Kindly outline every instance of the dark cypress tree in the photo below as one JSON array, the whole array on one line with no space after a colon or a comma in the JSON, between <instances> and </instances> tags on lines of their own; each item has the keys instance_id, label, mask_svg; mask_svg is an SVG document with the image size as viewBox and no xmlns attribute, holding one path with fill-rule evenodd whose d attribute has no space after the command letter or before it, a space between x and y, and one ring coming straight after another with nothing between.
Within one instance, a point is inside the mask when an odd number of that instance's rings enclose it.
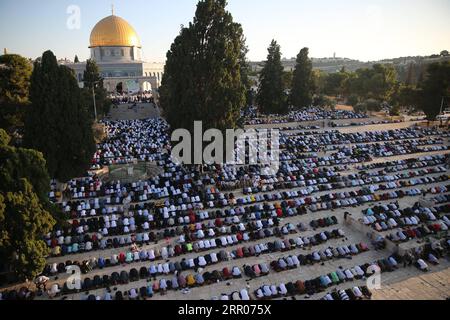
<instances>
[{"instance_id":1,"label":"dark cypress tree","mask_svg":"<svg viewBox=\"0 0 450 320\"><path fill-rule=\"evenodd\" d=\"M287 107L285 90L284 85L283 67L281 63L281 56L280 47L274 39L272 41L268 49L268 53L267 60L260 74L260 83L257 96L257 103L260 109L260 112L267 114L282 114L287 113L288 109Z\"/></svg>"},{"instance_id":2,"label":"dark cypress tree","mask_svg":"<svg viewBox=\"0 0 450 320\"><path fill-rule=\"evenodd\" d=\"M297 56L296 62L296 66L293 74L292 87L290 98L290 101L293 106L297 108L306 107L310 106L312 102L313 87L312 68L312 61L308 58L309 48L303 48Z\"/></svg>"},{"instance_id":3,"label":"dark cypress tree","mask_svg":"<svg viewBox=\"0 0 450 320\"><path fill-rule=\"evenodd\" d=\"M191 129L195 120L203 120L203 128L217 128L222 130L235 127L240 114L240 109L244 106L246 89L242 77L244 73L245 42L241 25L234 22L232 16L226 9L227 2L223 0L203 0L198 3L193 22L187 27L183 27L168 52L162 84L160 91L160 102L167 120L173 129L182 128Z\"/></svg>"},{"instance_id":4,"label":"dark cypress tree","mask_svg":"<svg viewBox=\"0 0 450 320\"><path fill-rule=\"evenodd\" d=\"M74 62L75 63L79 63L79 59L77 55L75 55Z\"/></svg>"},{"instance_id":5,"label":"dark cypress tree","mask_svg":"<svg viewBox=\"0 0 450 320\"><path fill-rule=\"evenodd\" d=\"M31 79L30 98L32 104L26 123L25 137L24 141L26 146L40 151L44 154L50 176L62 181L66 181L71 178L84 175L89 166L92 155L95 150L95 145L91 125L91 121L85 108L75 76L72 70L64 66L58 66L56 58L51 51L46 51L40 60L36 61Z\"/></svg>"}]
</instances>

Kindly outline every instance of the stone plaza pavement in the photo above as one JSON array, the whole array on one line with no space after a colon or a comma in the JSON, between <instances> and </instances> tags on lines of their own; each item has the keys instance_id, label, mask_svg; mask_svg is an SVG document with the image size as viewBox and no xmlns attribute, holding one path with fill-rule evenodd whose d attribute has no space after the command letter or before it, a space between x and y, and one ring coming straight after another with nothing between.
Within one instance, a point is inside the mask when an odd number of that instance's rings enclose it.
<instances>
[{"instance_id":1,"label":"stone plaza pavement","mask_svg":"<svg viewBox=\"0 0 450 320\"><path fill-rule=\"evenodd\" d=\"M380 290L374 290L372 299L377 300L442 300L450 298L449 285L450 287L450 267L442 271L429 274L426 274L410 278L406 280L394 283L390 285L383 286Z\"/></svg>"},{"instance_id":2,"label":"stone plaza pavement","mask_svg":"<svg viewBox=\"0 0 450 320\"><path fill-rule=\"evenodd\" d=\"M133 105L131 104L121 104L116 107L111 107L110 113L107 119L112 121L125 120L145 119L150 118L156 118L160 116L160 112L159 108L155 107L155 105L151 103L140 103L132 109L128 109Z\"/></svg>"}]
</instances>

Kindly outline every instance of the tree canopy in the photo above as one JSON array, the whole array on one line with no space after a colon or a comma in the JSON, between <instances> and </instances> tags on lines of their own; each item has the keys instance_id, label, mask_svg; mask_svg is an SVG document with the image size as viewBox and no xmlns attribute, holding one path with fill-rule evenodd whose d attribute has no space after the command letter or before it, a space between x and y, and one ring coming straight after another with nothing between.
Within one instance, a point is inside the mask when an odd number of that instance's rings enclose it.
<instances>
[{"instance_id":1,"label":"tree canopy","mask_svg":"<svg viewBox=\"0 0 450 320\"><path fill-rule=\"evenodd\" d=\"M0 79L0 105L9 104L22 104L28 102L29 94L30 79L32 71L32 64L26 58L13 54L8 54L0 56Z\"/></svg>"},{"instance_id":2,"label":"tree canopy","mask_svg":"<svg viewBox=\"0 0 450 320\"><path fill-rule=\"evenodd\" d=\"M257 97L257 103L262 113L269 114L283 114L288 112L285 90L284 83L284 74L283 67L281 63L281 48L275 40L272 41L268 49L268 53L267 60L260 74L260 82Z\"/></svg>"},{"instance_id":3,"label":"tree canopy","mask_svg":"<svg viewBox=\"0 0 450 320\"><path fill-rule=\"evenodd\" d=\"M28 108L29 96L30 79L32 71L32 65L29 60L18 55L11 54L8 54L0 56L0 126L11 133L24 126L24 116Z\"/></svg>"},{"instance_id":4,"label":"tree canopy","mask_svg":"<svg viewBox=\"0 0 450 320\"><path fill-rule=\"evenodd\" d=\"M0 129L0 260L10 266L12 270L20 279L32 278L42 271L45 264L45 258L48 253L46 244L43 240L44 235L51 231L55 221L48 209L50 207L47 196L50 180L45 168L45 161L41 153L31 150L13 147L8 145L10 139L4 130Z\"/></svg>"},{"instance_id":5,"label":"tree canopy","mask_svg":"<svg viewBox=\"0 0 450 320\"><path fill-rule=\"evenodd\" d=\"M203 121L203 129L216 128L221 129L234 128L240 115L240 110L244 106L246 98L246 72L245 54L247 50L241 25L233 21L233 17L226 9L227 2L223 0L203 0L198 3L194 19L187 27L183 27L168 51L165 69L160 90L160 103L166 117L172 128L184 128L192 130L194 120Z\"/></svg>"},{"instance_id":6,"label":"tree canopy","mask_svg":"<svg viewBox=\"0 0 450 320\"><path fill-rule=\"evenodd\" d=\"M442 100L446 103L450 97L450 60L445 62L437 63L433 63L428 66L425 77L422 82L418 84L419 106L424 112L429 120L434 120L439 113L441 108ZM445 105L444 108L449 106Z\"/></svg>"},{"instance_id":7,"label":"tree canopy","mask_svg":"<svg viewBox=\"0 0 450 320\"><path fill-rule=\"evenodd\" d=\"M382 101L387 101L392 93L392 89L396 81L396 71L392 66L388 65L375 64L371 69L358 69L354 74L350 74L344 83L344 91L347 95L354 94L358 95L361 99L374 99Z\"/></svg>"},{"instance_id":8,"label":"tree canopy","mask_svg":"<svg viewBox=\"0 0 450 320\"><path fill-rule=\"evenodd\" d=\"M50 176L62 181L66 181L74 177L82 176L89 167L92 156L95 151L95 145L91 125L91 121L85 108L79 87L73 71L67 67L58 65L55 57L51 51L46 51L41 58L35 62L34 68L31 79L30 98L32 104L26 121L24 142L27 147L41 151L44 155Z\"/></svg>"},{"instance_id":9,"label":"tree canopy","mask_svg":"<svg viewBox=\"0 0 450 320\"><path fill-rule=\"evenodd\" d=\"M290 97L290 102L294 107L299 108L304 107L308 107L312 104L312 99L314 86L312 72L312 62L308 56L309 52L309 48L304 48L298 53L296 61L296 65L293 74L292 87Z\"/></svg>"}]
</instances>

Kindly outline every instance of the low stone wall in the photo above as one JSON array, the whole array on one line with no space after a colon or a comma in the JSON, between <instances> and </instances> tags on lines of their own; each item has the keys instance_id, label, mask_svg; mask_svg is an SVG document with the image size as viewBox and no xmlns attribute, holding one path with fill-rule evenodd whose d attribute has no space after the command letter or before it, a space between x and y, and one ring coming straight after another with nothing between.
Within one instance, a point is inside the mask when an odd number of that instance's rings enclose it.
<instances>
[{"instance_id":1,"label":"low stone wall","mask_svg":"<svg viewBox=\"0 0 450 320\"><path fill-rule=\"evenodd\" d=\"M369 226L364 225L362 222L355 219L351 217L347 217L347 220L345 221L345 225L354 230L358 232L363 233L367 236L368 239L373 240L374 240L381 235L380 234ZM393 253L398 253L401 255L404 253L398 245L388 239L385 238L386 248L389 251Z\"/></svg>"}]
</instances>

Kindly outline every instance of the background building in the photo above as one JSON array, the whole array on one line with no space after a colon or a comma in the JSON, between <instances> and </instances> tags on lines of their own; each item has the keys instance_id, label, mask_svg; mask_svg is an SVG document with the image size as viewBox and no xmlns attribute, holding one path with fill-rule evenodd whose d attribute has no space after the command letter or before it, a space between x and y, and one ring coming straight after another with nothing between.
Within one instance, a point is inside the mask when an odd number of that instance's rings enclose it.
<instances>
[{"instance_id":1,"label":"background building","mask_svg":"<svg viewBox=\"0 0 450 320\"><path fill-rule=\"evenodd\" d=\"M96 24L93 29L90 36L90 43L91 59L95 60L100 70L101 75L104 79L104 88L110 93L122 92L135 93L159 89L164 69L164 63L150 63L142 61L142 48L140 40L136 32L128 22L113 14L103 19ZM83 87L83 74L86 68L86 62L72 63L62 62L75 71L80 87Z\"/></svg>"}]
</instances>

